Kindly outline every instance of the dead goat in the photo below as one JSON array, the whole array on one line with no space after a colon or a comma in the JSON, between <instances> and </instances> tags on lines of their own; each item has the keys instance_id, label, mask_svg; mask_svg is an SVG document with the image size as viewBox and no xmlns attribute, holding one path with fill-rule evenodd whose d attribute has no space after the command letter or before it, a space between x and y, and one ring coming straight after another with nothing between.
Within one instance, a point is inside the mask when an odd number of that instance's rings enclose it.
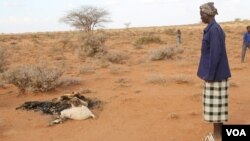
<instances>
[{"instance_id":1,"label":"dead goat","mask_svg":"<svg viewBox=\"0 0 250 141\"><path fill-rule=\"evenodd\" d=\"M50 101L29 101L16 108L17 109L40 111L41 111L46 114L49 114L56 118L49 123L49 125L52 125L60 123L61 123L67 119L80 120L90 118L95 118L94 114L89 110L89 108L93 108L100 105L102 101L97 100L93 100L86 98L78 93L73 93L71 94L66 94L59 97L55 98Z\"/></svg>"},{"instance_id":2,"label":"dead goat","mask_svg":"<svg viewBox=\"0 0 250 141\"><path fill-rule=\"evenodd\" d=\"M59 116L53 120L49 123L50 126L56 124L61 123L68 119L78 120L82 120L90 118L95 118L95 115L88 109L89 108L85 106L82 106L78 107L72 107L64 110L60 112L60 116Z\"/></svg>"}]
</instances>

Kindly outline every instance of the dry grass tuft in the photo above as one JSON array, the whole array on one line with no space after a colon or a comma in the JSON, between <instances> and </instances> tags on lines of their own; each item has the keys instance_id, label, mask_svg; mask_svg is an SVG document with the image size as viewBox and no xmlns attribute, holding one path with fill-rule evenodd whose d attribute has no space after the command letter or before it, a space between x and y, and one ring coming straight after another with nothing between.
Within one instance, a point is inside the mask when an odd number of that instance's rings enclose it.
<instances>
[{"instance_id":1,"label":"dry grass tuft","mask_svg":"<svg viewBox=\"0 0 250 141\"><path fill-rule=\"evenodd\" d=\"M153 51L149 53L149 59L152 61L154 61L166 59L174 59L174 55L175 56L178 54L183 53L183 49L182 48L170 47L164 47L162 48L161 48L154 50Z\"/></svg>"},{"instance_id":2,"label":"dry grass tuft","mask_svg":"<svg viewBox=\"0 0 250 141\"><path fill-rule=\"evenodd\" d=\"M193 83L193 79L192 79L191 75L178 74L179 75L175 75L170 78L176 83L179 84L188 84Z\"/></svg>"},{"instance_id":3,"label":"dry grass tuft","mask_svg":"<svg viewBox=\"0 0 250 141\"><path fill-rule=\"evenodd\" d=\"M129 79L125 78L119 78L115 81L116 85L116 89L118 87L129 87L132 85L128 83L130 82Z\"/></svg>"},{"instance_id":4,"label":"dry grass tuft","mask_svg":"<svg viewBox=\"0 0 250 141\"><path fill-rule=\"evenodd\" d=\"M139 38L135 41L135 45L138 46L139 45L143 45L151 43L156 43L160 44L164 42L160 39L160 37L159 36L151 35L146 35L148 36L143 36Z\"/></svg>"},{"instance_id":5,"label":"dry grass tuft","mask_svg":"<svg viewBox=\"0 0 250 141\"><path fill-rule=\"evenodd\" d=\"M229 85L229 87L239 87L239 85L235 82L231 82L230 80Z\"/></svg>"},{"instance_id":6,"label":"dry grass tuft","mask_svg":"<svg viewBox=\"0 0 250 141\"><path fill-rule=\"evenodd\" d=\"M179 115L175 113L170 113L169 115L168 113L168 118L171 119L179 119Z\"/></svg>"},{"instance_id":7,"label":"dry grass tuft","mask_svg":"<svg viewBox=\"0 0 250 141\"><path fill-rule=\"evenodd\" d=\"M82 66L82 68L81 66L79 70L80 74L91 74L95 73L95 68L90 66Z\"/></svg>"},{"instance_id":8,"label":"dry grass tuft","mask_svg":"<svg viewBox=\"0 0 250 141\"><path fill-rule=\"evenodd\" d=\"M146 83L157 84L165 84L167 81L166 77L164 75L160 74L153 74L155 75L151 75L146 78Z\"/></svg>"},{"instance_id":9,"label":"dry grass tuft","mask_svg":"<svg viewBox=\"0 0 250 141\"><path fill-rule=\"evenodd\" d=\"M202 93L196 93L191 95L191 100L196 101L200 101L202 97Z\"/></svg>"},{"instance_id":10,"label":"dry grass tuft","mask_svg":"<svg viewBox=\"0 0 250 141\"><path fill-rule=\"evenodd\" d=\"M125 60L126 60L130 57L128 55L122 52L118 52L112 51L114 52L108 52L106 55L106 59L111 62L114 63L119 64L123 64Z\"/></svg>"},{"instance_id":11,"label":"dry grass tuft","mask_svg":"<svg viewBox=\"0 0 250 141\"><path fill-rule=\"evenodd\" d=\"M113 74L122 74L126 72L129 72L129 70L123 67L119 66L110 66L109 69L110 69L110 73Z\"/></svg>"},{"instance_id":12,"label":"dry grass tuft","mask_svg":"<svg viewBox=\"0 0 250 141\"><path fill-rule=\"evenodd\" d=\"M61 77L58 82L58 86L66 86L77 85L81 83L81 79L77 77Z\"/></svg>"}]
</instances>

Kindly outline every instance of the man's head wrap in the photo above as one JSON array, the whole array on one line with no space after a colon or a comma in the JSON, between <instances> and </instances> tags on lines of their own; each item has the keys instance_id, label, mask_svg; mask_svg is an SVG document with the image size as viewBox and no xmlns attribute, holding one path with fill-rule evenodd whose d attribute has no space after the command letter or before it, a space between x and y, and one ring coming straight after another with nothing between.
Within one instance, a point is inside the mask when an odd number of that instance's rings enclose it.
<instances>
[{"instance_id":1,"label":"man's head wrap","mask_svg":"<svg viewBox=\"0 0 250 141\"><path fill-rule=\"evenodd\" d=\"M217 10L214 6L214 3L213 2L210 2L206 3L200 6L200 10L206 14L212 16L214 16L218 14Z\"/></svg>"}]
</instances>

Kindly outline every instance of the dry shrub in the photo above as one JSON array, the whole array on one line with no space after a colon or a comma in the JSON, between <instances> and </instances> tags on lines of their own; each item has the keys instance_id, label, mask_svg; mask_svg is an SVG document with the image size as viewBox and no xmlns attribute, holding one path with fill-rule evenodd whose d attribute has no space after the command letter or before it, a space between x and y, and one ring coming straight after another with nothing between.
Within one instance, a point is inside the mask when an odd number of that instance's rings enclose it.
<instances>
[{"instance_id":1,"label":"dry shrub","mask_svg":"<svg viewBox=\"0 0 250 141\"><path fill-rule=\"evenodd\" d=\"M25 66L13 69L7 71L3 74L3 78L6 82L14 85L17 87L18 87L20 94L25 93L25 92L27 89L31 89L33 91L45 92L53 89L57 87L58 85L58 80L61 76L63 73L60 69L54 68L49 68L48 66L44 65L39 65L35 66Z\"/></svg>"},{"instance_id":2,"label":"dry shrub","mask_svg":"<svg viewBox=\"0 0 250 141\"><path fill-rule=\"evenodd\" d=\"M15 85L19 90L20 95L21 94L26 92L24 91L30 86L31 82L31 74L30 76L31 68L29 67L22 67L20 68L12 69L5 72L2 76L3 80L7 82L5 83L9 83Z\"/></svg>"},{"instance_id":3,"label":"dry shrub","mask_svg":"<svg viewBox=\"0 0 250 141\"><path fill-rule=\"evenodd\" d=\"M31 77L31 87L33 91L37 91L44 92L51 90L57 87L58 85L58 79L62 76L63 72L62 73L61 69L55 68L51 68L44 66L34 66L36 67L32 68Z\"/></svg>"},{"instance_id":4,"label":"dry shrub","mask_svg":"<svg viewBox=\"0 0 250 141\"><path fill-rule=\"evenodd\" d=\"M173 59L176 54L178 54L183 53L183 49L182 48L170 47L165 47L161 48L154 50L151 52L150 51L149 58L149 59L153 61L167 59Z\"/></svg>"},{"instance_id":5,"label":"dry shrub","mask_svg":"<svg viewBox=\"0 0 250 141\"><path fill-rule=\"evenodd\" d=\"M7 51L6 48L0 46L0 72L3 72L5 70L6 64L6 59L7 53L6 55Z\"/></svg>"},{"instance_id":6,"label":"dry shrub","mask_svg":"<svg viewBox=\"0 0 250 141\"><path fill-rule=\"evenodd\" d=\"M106 59L111 62L114 63L120 64L124 63L124 60L127 60L129 58L128 55L122 52L116 52L112 51L114 52L108 52L106 55Z\"/></svg>"},{"instance_id":7,"label":"dry shrub","mask_svg":"<svg viewBox=\"0 0 250 141\"><path fill-rule=\"evenodd\" d=\"M145 35L147 36L143 36L139 38L135 41L135 46L147 44L152 43L160 43L158 44L163 43L159 36L151 35Z\"/></svg>"},{"instance_id":8,"label":"dry shrub","mask_svg":"<svg viewBox=\"0 0 250 141\"><path fill-rule=\"evenodd\" d=\"M79 51L83 51L86 56L91 57L97 56L97 57L102 55L105 54L106 54L107 50L104 44L107 38L104 34L95 34L97 35L91 34L88 34L84 35L81 39L81 43L83 40L83 43L81 45L81 50Z\"/></svg>"}]
</instances>

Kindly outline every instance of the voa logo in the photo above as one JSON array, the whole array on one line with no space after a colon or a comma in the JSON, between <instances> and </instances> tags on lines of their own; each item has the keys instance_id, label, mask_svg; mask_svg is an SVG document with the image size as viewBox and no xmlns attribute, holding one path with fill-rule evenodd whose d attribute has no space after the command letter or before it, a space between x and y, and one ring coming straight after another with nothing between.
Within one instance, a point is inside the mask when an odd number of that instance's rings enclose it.
<instances>
[{"instance_id":1,"label":"voa logo","mask_svg":"<svg viewBox=\"0 0 250 141\"><path fill-rule=\"evenodd\" d=\"M246 136L245 130L244 129L238 130L240 129L226 129L227 135L229 136L233 135L234 136Z\"/></svg>"}]
</instances>

